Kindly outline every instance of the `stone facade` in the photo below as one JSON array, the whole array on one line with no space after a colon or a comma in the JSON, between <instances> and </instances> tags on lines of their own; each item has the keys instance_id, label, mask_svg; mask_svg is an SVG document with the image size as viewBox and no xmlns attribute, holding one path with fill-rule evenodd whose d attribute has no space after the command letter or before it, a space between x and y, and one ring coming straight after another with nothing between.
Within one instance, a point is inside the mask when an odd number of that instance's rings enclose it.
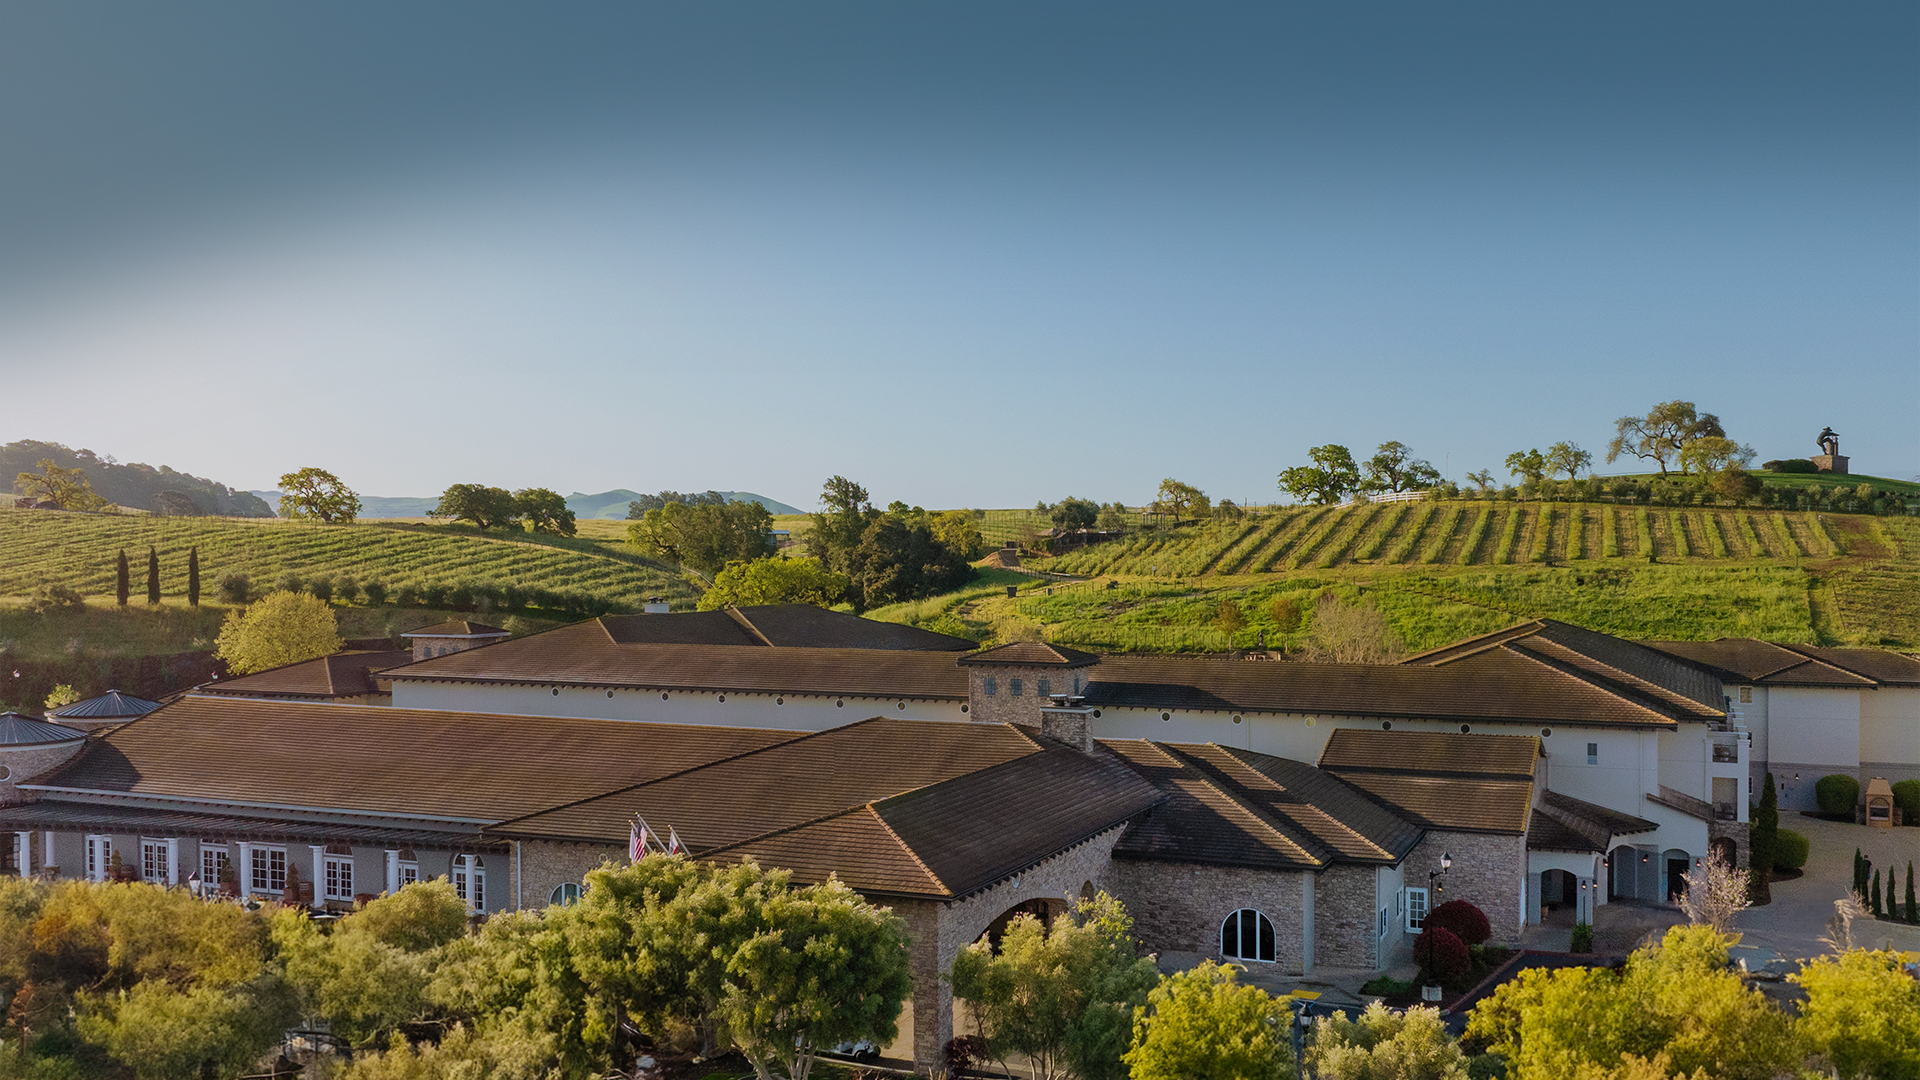
<instances>
[{"instance_id":1,"label":"stone facade","mask_svg":"<svg viewBox=\"0 0 1920 1080\"><path fill-rule=\"evenodd\" d=\"M1040 710L1049 704L1048 695L1083 691L1091 678L1090 667L1071 668L1053 665L975 664L968 666L970 719L977 721L1020 724L1034 729L1041 726Z\"/></svg>"},{"instance_id":2,"label":"stone facade","mask_svg":"<svg viewBox=\"0 0 1920 1080\"><path fill-rule=\"evenodd\" d=\"M609 861L624 865L627 853L623 846L537 841L521 841L506 858L512 867L508 907L536 909L547 906L549 898L557 887L566 883L582 883L586 873Z\"/></svg>"},{"instance_id":3,"label":"stone facade","mask_svg":"<svg viewBox=\"0 0 1920 1080\"><path fill-rule=\"evenodd\" d=\"M1709 852L1723 840L1732 845L1735 854L1734 863L1737 868L1746 869L1750 867L1750 822L1715 821L1708 824Z\"/></svg>"},{"instance_id":4,"label":"stone facade","mask_svg":"<svg viewBox=\"0 0 1920 1080\"><path fill-rule=\"evenodd\" d=\"M1375 902L1377 871L1372 865L1334 865L1316 874L1314 915L1315 963L1320 966L1374 970L1380 966Z\"/></svg>"},{"instance_id":5,"label":"stone facade","mask_svg":"<svg viewBox=\"0 0 1920 1080\"><path fill-rule=\"evenodd\" d=\"M1135 934L1149 952L1197 954L1201 958L1221 959L1221 927L1230 914L1245 907L1261 912L1274 924L1276 965L1287 974L1304 974L1311 962L1307 927L1313 892L1312 875L1296 872L1123 858L1114 862L1112 893L1122 901L1134 919Z\"/></svg>"},{"instance_id":6,"label":"stone facade","mask_svg":"<svg viewBox=\"0 0 1920 1080\"><path fill-rule=\"evenodd\" d=\"M1429 894L1430 906L1453 900L1467 900L1482 910L1489 920L1492 945L1517 943L1524 927L1527 854L1523 836L1434 831L1430 831L1404 860L1406 886L1413 888L1427 887L1430 871L1440 871L1442 855L1451 855L1453 866L1434 881L1444 881L1444 891Z\"/></svg>"},{"instance_id":7,"label":"stone facade","mask_svg":"<svg viewBox=\"0 0 1920 1080\"><path fill-rule=\"evenodd\" d=\"M85 740L75 739L67 742L0 747L0 805L22 801L16 786L46 773L78 754L86 744Z\"/></svg>"}]
</instances>

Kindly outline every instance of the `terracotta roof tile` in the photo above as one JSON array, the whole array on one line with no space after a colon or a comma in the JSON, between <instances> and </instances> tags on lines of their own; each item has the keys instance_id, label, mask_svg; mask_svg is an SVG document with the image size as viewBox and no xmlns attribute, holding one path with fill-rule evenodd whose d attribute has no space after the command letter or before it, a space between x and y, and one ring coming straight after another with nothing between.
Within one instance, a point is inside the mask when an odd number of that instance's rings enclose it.
<instances>
[{"instance_id":1,"label":"terracotta roof tile","mask_svg":"<svg viewBox=\"0 0 1920 1080\"><path fill-rule=\"evenodd\" d=\"M959 663L971 666L988 666L992 665L1082 667L1101 662L1101 657L1096 654L1038 641L1020 641L1006 644L971 653L960 658Z\"/></svg>"},{"instance_id":2,"label":"terracotta roof tile","mask_svg":"<svg viewBox=\"0 0 1920 1080\"><path fill-rule=\"evenodd\" d=\"M450 620L403 633L400 637L509 637L512 633L504 629L465 620Z\"/></svg>"},{"instance_id":3,"label":"terracotta roof tile","mask_svg":"<svg viewBox=\"0 0 1920 1080\"><path fill-rule=\"evenodd\" d=\"M345 651L314 659L198 687L201 692L226 695L320 699L366 695L379 691L372 673L412 662L412 653L407 650L389 651Z\"/></svg>"},{"instance_id":4,"label":"terracotta roof tile","mask_svg":"<svg viewBox=\"0 0 1920 1080\"><path fill-rule=\"evenodd\" d=\"M1539 746L1538 737L1420 732L1392 732L1345 728L1334 731L1320 760L1320 767L1363 791L1417 825L1450 830L1520 833L1527 832Z\"/></svg>"}]
</instances>

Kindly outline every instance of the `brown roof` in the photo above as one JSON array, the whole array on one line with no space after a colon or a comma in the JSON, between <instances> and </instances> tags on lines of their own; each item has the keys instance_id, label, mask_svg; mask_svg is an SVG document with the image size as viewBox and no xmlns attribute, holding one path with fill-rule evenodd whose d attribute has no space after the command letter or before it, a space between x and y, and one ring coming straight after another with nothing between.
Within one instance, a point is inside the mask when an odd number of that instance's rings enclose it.
<instances>
[{"instance_id":1,"label":"brown roof","mask_svg":"<svg viewBox=\"0 0 1920 1080\"><path fill-rule=\"evenodd\" d=\"M198 689L203 692L227 695L319 699L365 695L380 690L373 677L374 672L409 663L413 657L410 650L389 651L345 651L232 679L204 685Z\"/></svg>"},{"instance_id":2,"label":"brown roof","mask_svg":"<svg viewBox=\"0 0 1920 1080\"><path fill-rule=\"evenodd\" d=\"M494 821L531 812L578 793L604 791L795 738L794 732L585 719L549 719L297 701L271 701L190 695L118 728L86 749L74 762L39 782L45 785L107 792L181 797L209 802L252 803Z\"/></svg>"},{"instance_id":3,"label":"brown roof","mask_svg":"<svg viewBox=\"0 0 1920 1080\"><path fill-rule=\"evenodd\" d=\"M1254 663L1225 659L1131 656L1110 656L1093 671L1086 704L1211 711L1258 711L1513 722L1539 726L1560 723L1673 727L1677 716L1693 717L1695 707L1680 708L1661 698L1605 684L1530 657L1498 653L1470 664L1425 666L1299 663Z\"/></svg>"},{"instance_id":4,"label":"brown roof","mask_svg":"<svg viewBox=\"0 0 1920 1080\"><path fill-rule=\"evenodd\" d=\"M1447 830L1522 834L1528 830L1535 764L1540 752L1539 737L1421 732L1397 732L1344 728L1334 731L1320 760L1320 768L1359 788L1410 821L1423 826Z\"/></svg>"},{"instance_id":5,"label":"brown roof","mask_svg":"<svg viewBox=\"0 0 1920 1080\"><path fill-rule=\"evenodd\" d=\"M1703 642L1675 641L1647 641L1645 645L1709 668L1726 682L1771 685L1848 687L1891 686L1920 686L1920 660L1889 650L1821 647L1795 644L1777 644L1749 638L1726 638Z\"/></svg>"},{"instance_id":6,"label":"brown roof","mask_svg":"<svg viewBox=\"0 0 1920 1080\"><path fill-rule=\"evenodd\" d=\"M395 669L388 674L397 679L692 690L949 699L964 699L968 693L966 673L954 664L954 653L872 649L748 648L708 644L620 644L612 641L598 620L478 649L468 650ZM662 620L680 616L635 616Z\"/></svg>"},{"instance_id":7,"label":"brown roof","mask_svg":"<svg viewBox=\"0 0 1920 1080\"><path fill-rule=\"evenodd\" d=\"M976 648L973 641L896 623L875 620L805 604L753 605L716 611L604 616L596 621L616 644L686 644L800 648L829 648L961 652Z\"/></svg>"},{"instance_id":8,"label":"brown roof","mask_svg":"<svg viewBox=\"0 0 1920 1080\"><path fill-rule=\"evenodd\" d=\"M959 659L959 663L966 665L984 665L1082 667L1102 662L1099 655L1039 641L1020 641L1006 644L971 653Z\"/></svg>"},{"instance_id":9,"label":"brown roof","mask_svg":"<svg viewBox=\"0 0 1920 1080\"><path fill-rule=\"evenodd\" d=\"M486 831L497 837L623 843L637 814L655 831L671 831L703 858L746 858L790 869L804 880L821 880L831 871L861 891L930 896L962 896L1118 824L1157 800L1158 794L1112 760L1041 741L1015 725L914 720L877 717L497 825Z\"/></svg>"},{"instance_id":10,"label":"brown roof","mask_svg":"<svg viewBox=\"0 0 1920 1080\"><path fill-rule=\"evenodd\" d=\"M1401 662L1405 666L1464 669L1471 671L1535 671L1555 673L1675 721L1716 721L1724 718L1724 690L1713 673L1646 645L1555 620L1538 619L1422 653Z\"/></svg>"},{"instance_id":11,"label":"brown roof","mask_svg":"<svg viewBox=\"0 0 1920 1080\"><path fill-rule=\"evenodd\" d=\"M1539 806L1529 830L1529 847L1556 850L1577 850L1608 851L1615 837L1654 831L1659 827L1657 823L1576 798L1566 794L1549 790L1542 792ZM1554 834L1542 823L1549 821L1582 839L1582 845L1569 847L1567 838ZM1539 844L1534 841L1534 829L1543 830Z\"/></svg>"},{"instance_id":12,"label":"brown roof","mask_svg":"<svg viewBox=\"0 0 1920 1080\"><path fill-rule=\"evenodd\" d=\"M1117 854L1139 858L1313 871L1334 862L1395 863L1420 840L1421 830L1368 798L1363 792L1305 763L1209 744L1163 744L1140 740L1112 740L1101 744L1166 795L1166 800L1132 824L1115 849Z\"/></svg>"},{"instance_id":13,"label":"brown roof","mask_svg":"<svg viewBox=\"0 0 1920 1080\"><path fill-rule=\"evenodd\" d=\"M499 628L463 620L450 620L403 633L401 637L510 637L512 632Z\"/></svg>"}]
</instances>

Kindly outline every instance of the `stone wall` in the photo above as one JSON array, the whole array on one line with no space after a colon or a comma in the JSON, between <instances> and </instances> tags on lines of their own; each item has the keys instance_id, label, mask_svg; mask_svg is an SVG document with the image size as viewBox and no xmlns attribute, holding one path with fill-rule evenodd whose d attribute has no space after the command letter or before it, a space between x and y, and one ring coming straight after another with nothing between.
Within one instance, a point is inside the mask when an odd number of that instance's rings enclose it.
<instances>
[{"instance_id":1,"label":"stone wall","mask_svg":"<svg viewBox=\"0 0 1920 1080\"><path fill-rule=\"evenodd\" d=\"M564 883L581 883L587 872L608 861L624 865L627 853L623 846L539 841L522 841L504 858L514 870L501 878L510 882L510 891L503 906L510 908L538 909L546 906L554 889Z\"/></svg>"},{"instance_id":2,"label":"stone wall","mask_svg":"<svg viewBox=\"0 0 1920 1080\"><path fill-rule=\"evenodd\" d=\"M1376 927L1376 868L1370 865L1334 865L1316 875L1314 912L1315 965L1373 970L1379 967Z\"/></svg>"},{"instance_id":3,"label":"stone wall","mask_svg":"<svg viewBox=\"0 0 1920 1080\"><path fill-rule=\"evenodd\" d=\"M1493 944L1517 943L1524 927L1525 890L1527 865L1524 837L1507 835L1430 831L1404 862L1407 887L1427 887L1429 871L1439 871L1443 854L1452 855L1452 869L1443 874L1445 890L1429 896L1431 907L1450 900L1466 900L1479 907L1489 920Z\"/></svg>"},{"instance_id":4,"label":"stone wall","mask_svg":"<svg viewBox=\"0 0 1920 1080\"><path fill-rule=\"evenodd\" d=\"M1040 709L1049 704L1048 694L1072 693L1084 688L1092 676L1090 667L1030 666L983 664L968 666L970 719L985 722L1016 723L1035 728L1041 725ZM986 693L988 679L993 681L993 694ZM1041 686L1043 680L1048 684L1043 691ZM1019 694L1013 693L1017 682Z\"/></svg>"},{"instance_id":5,"label":"stone wall","mask_svg":"<svg viewBox=\"0 0 1920 1080\"><path fill-rule=\"evenodd\" d=\"M25 801L16 788L19 783L26 782L48 772L76 755L87 743L83 740L76 739L70 742L0 748L0 770L7 774L0 778L0 805Z\"/></svg>"},{"instance_id":6,"label":"stone wall","mask_svg":"<svg viewBox=\"0 0 1920 1080\"><path fill-rule=\"evenodd\" d=\"M1114 861L1114 892L1135 919L1135 933L1149 952L1196 954L1203 958L1221 959L1220 942L1222 923L1236 910L1249 907L1262 913L1275 925L1275 963L1288 974L1304 974L1306 882L1303 873L1123 858ZM1366 907L1371 905L1370 877Z\"/></svg>"}]
</instances>

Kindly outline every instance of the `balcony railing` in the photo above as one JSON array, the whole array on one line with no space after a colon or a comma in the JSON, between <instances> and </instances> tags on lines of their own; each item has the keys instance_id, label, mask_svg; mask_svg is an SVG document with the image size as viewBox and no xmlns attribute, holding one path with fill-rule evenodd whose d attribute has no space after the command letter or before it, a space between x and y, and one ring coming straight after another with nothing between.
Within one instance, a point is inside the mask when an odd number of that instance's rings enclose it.
<instances>
[{"instance_id":1,"label":"balcony railing","mask_svg":"<svg viewBox=\"0 0 1920 1080\"><path fill-rule=\"evenodd\" d=\"M1712 747L1712 761L1716 763L1737 763L1741 760L1739 743L1714 743Z\"/></svg>"}]
</instances>

